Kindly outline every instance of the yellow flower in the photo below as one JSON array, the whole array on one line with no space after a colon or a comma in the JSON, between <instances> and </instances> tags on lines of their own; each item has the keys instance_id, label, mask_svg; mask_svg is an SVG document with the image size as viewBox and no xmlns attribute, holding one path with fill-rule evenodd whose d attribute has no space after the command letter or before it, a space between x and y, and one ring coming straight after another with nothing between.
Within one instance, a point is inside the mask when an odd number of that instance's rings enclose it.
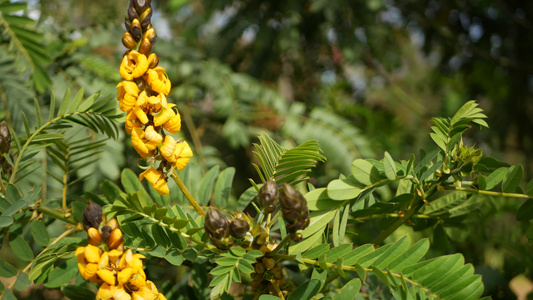
<instances>
[{"instance_id":1,"label":"yellow flower","mask_svg":"<svg viewBox=\"0 0 533 300\"><path fill-rule=\"evenodd\" d=\"M139 93L139 89L136 83L132 81L121 81L117 86L118 90L117 99L119 102L119 106L122 111L126 112L132 109L135 104L136 104L138 95Z\"/></svg>"},{"instance_id":2,"label":"yellow flower","mask_svg":"<svg viewBox=\"0 0 533 300\"><path fill-rule=\"evenodd\" d=\"M149 121L148 114L152 114L156 115L160 113L162 109L166 109L168 105L167 100L164 94L159 94L156 96L148 96L146 92L142 91L137 99L136 105L133 110L138 119L144 124L145 124Z\"/></svg>"},{"instance_id":3,"label":"yellow flower","mask_svg":"<svg viewBox=\"0 0 533 300\"><path fill-rule=\"evenodd\" d=\"M110 285L115 285L115 276L113 272L111 270L113 269L110 265L109 255L108 252L104 252L101 257L98 266L99 267L97 273L100 278L106 283Z\"/></svg>"},{"instance_id":4,"label":"yellow flower","mask_svg":"<svg viewBox=\"0 0 533 300\"><path fill-rule=\"evenodd\" d=\"M168 77L165 73L165 69L161 67L155 67L157 68L147 70L147 81L149 85L153 91L167 95L169 94L171 87L171 83Z\"/></svg>"},{"instance_id":5,"label":"yellow flower","mask_svg":"<svg viewBox=\"0 0 533 300\"><path fill-rule=\"evenodd\" d=\"M151 184L158 193L162 195L164 194L168 194L169 192L167 181L163 173L159 170L152 168L149 169L139 174L139 180L142 180L144 178Z\"/></svg>"},{"instance_id":6,"label":"yellow flower","mask_svg":"<svg viewBox=\"0 0 533 300\"><path fill-rule=\"evenodd\" d=\"M116 286L110 285L106 283L103 283L101 287L99 289L96 296L96 300L131 300L132 298L124 289L122 285Z\"/></svg>"},{"instance_id":7,"label":"yellow flower","mask_svg":"<svg viewBox=\"0 0 533 300\"><path fill-rule=\"evenodd\" d=\"M164 128L168 131L175 134L176 133L181 130L181 118L179 113L177 113L165 123Z\"/></svg>"},{"instance_id":8,"label":"yellow flower","mask_svg":"<svg viewBox=\"0 0 533 300\"><path fill-rule=\"evenodd\" d=\"M127 80L132 80L136 78L140 77L144 75L148 69L148 61L146 56L132 49L128 54L124 55L123 60L121 64L119 72L122 77Z\"/></svg>"},{"instance_id":9,"label":"yellow flower","mask_svg":"<svg viewBox=\"0 0 533 300\"><path fill-rule=\"evenodd\" d=\"M142 287L137 290L132 292L132 300L145 300L149 299L152 300L161 299L160 296L161 295L158 291L156 286L150 281L146 281L146 284Z\"/></svg>"},{"instance_id":10,"label":"yellow flower","mask_svg":"<svg viewBox=\"0 0 533 300\"><path fill-rule=\"evenodd\" d=\"M135 114L134 114L133 110L129 110L126 116L125 128L127 133L130 134L132 133L133 128L140 128L143 126L142 125Z\"/></svg>"},{"instance_id":11,"label":"yellow flower","mask_svg":"<svg viewBox=\"0 0 533 300\"><path fill-rule=\"evenodd\" d=\"M89 244L85 247L78 247L75 252L75 256L77 257L78 267L80 273L85 280L89 280L96 283L100 282L100 281L97 275L98 268L98 264L100 259L101 250L97 247Z\"/></svg>"},{"instance_id":12,"label":"yellow flower","mask_svg":"<svg viewBox=\"0 0 533 300\"><path fill-rule=\"evenodd\" d=\"M151 156L153 150L155 150L163 140L162 136L154 130L152 125L146 127L144 131L140 128L133 128L131 134L132 144L134 148L142 158L146 158Z\"/></svg>"},{"instance_id":13,"label":"yellow flower","mask_svg":"<svg viewBox=\"0 0 533 300\"><path fill-rule=\"evenodd\" d=\"M176 105L171 103L159 113L155 115L154 116L153 120L156 127L166 124L169 120L175 116L176 114L172 108Z\"/></svg>"},{"instance_id":14,"label":"yellow flower","mask_svg":"<svg viewBox=\"0 0 533 300\"><path fill-rule=\"evenodd\" d=\"M175 168L181 171L186 166L193 154L191 149L187 142L184 141L179 143L174 140L175 139L168 134L165 138L160 150L161 155L169 162L174 164Z\"/></svg>"}]
</instances>

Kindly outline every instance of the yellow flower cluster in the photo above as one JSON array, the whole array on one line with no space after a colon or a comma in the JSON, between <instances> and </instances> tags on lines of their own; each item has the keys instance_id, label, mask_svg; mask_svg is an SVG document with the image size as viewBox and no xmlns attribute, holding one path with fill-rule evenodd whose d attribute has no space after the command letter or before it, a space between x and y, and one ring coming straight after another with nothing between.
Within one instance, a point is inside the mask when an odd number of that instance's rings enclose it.
<instances>
[{"instance_id":1,"label":"yellow flower cluster","mask_svg":"<svg viewBox=\"0 0 533 300\"><path fill-rule=\"evenodd\" d=\"M140 180L145 179L161 194L168 194L167 174L175 169L181 170L186 166L193 154L191 149L186 141L176 141L171 135L167 135L165 131L174 134L181 130L181 118L175 104L168 103L166 98L170 91L171 85L164 68L158 66L158 59L155 53L148 54L151 49L151 41L155 42L155 32L149 23L151 9L148 2L148 6L144 7L135 2L128 12L133 11L126 24L129 31L123 36L123 44L130 49L124 56L120 68L120 74L125 80L117 85L118 91L117 98L121 110L127 113L125 127L128 134L130 134L133 147L142 158L151 161L151 167L139 175ZM162 160L158 167L154 167L157 160ZM144 35L139 33L144 31Z\"/></svg>"},{"instance_id":2,"label":"yellow flower cluster","mask_svg":"<svg viewBox=\"0 0 533 300\"><path fill-rule=\"evenodd\" d=\"M75 252L78 263L78 268L83 278L90 281L101 285L96 296L96 300L105 300L109 299L118 300L162 300L166 299L164 295L160 293L152 282L146 279L146 275L143 269L143 264L141 260L145 258L142 254L134 254L130 248L125 252L114 249L105 252L99 247L90 244L85 247L79 247Z\"/></svg>"},{"instance_id":3,"label":"yellow flower cluster","mask_svg":"<svg viewBox=\"0 0 533 300\"><path fill-rule=\"evenodd\" d=\"M88 235L88 246L76 248L75 255L77 259L79 272L84 279L100 285L96 298L104 300L110 299L119 300L140 299L147 300L162 300L167 298L160 294L154 284L146 278L141 259L146 258L141 254L134 254L131 249L124 251L123 236L117 220L113 218L104 223L101 206L90 202L83 215L84 219L83 223Z\"/></svg>"}]
</instances>

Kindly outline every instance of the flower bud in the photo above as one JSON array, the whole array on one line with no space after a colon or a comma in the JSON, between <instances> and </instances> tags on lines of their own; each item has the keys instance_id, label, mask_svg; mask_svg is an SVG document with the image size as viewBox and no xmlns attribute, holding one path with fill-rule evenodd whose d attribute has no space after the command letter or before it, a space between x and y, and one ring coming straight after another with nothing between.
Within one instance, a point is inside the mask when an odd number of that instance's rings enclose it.
<instances>
[{"instance_id":1,"label":"flower bud","mask_svg":"<svg viewBox=\"0 0 533 300\"><path fill-rule=\"evenodd\" d=\"M121 251L123 252L125 247L124 244L125 243L120 243L120 244L116 249L116 250Z\"/></svg>"},{"instance_id":2,"label":"flower bud","mask_svg":"<svg viewBox=\"0 0 533 300\"><path fill-rule=\"evenodd\" d=\"M8 153L10 149L11 141L11 134L6 122L2 121L0 124L0 156L4 153Z\"/></svg>"},{"instance_id":3,"label":"flower bud","mask_svg":"<svg viewBox=\"0 0 533 300\"><path fill-rule=\"evenodd\" d=\"M230 226L230 234L235 237L238 238L243 238L249 230L250 226L248 222L242 219L238 218L235 218L231 221Z\"/></svg>"},{"instance_id":4,"label":"flower bud","mask_svg":"<svg viewBox=\"0 0 533 300\"><path fill-rule=\"evenodd\" d=\"M263 185L259 191L258 198L259 205L266 214L271 213L275 210L276 204L278 197L278 189L274 179L270 179Z\"/></svg>"},{"instance_id":5,"label":"flower bud","mask_svg":"<svg viewBox=\"0 0 533 300\"><path fill-rule=\"evenodd\" d=\"M143 31L147 30L149 25L151 22L152 12L152 8L150 7L146 9L139 18L141 23L141 27L143 30Z\"/></svg>"},{"instance_id":6,"label":"flower bud","mask_svg":"<svg viewBox=\"0 0 533 300\"><path fill-rule=\"evenodd\" d=\"M129 32L126 32L123 36L122 38L122 42L125 47L129 49L133 49L136 48L137 44L137 43L133 37Z\"/></svg>"},{"instance_id":7,"label":"flower bud","mask_svg":"<svg viewBox=\"0 0 533 300\"><path fill-rule=\"evenodd\" d=\"M116 218L113 218L108 221L107 221L106 225L110 227L111 229L112 230L113 230L119 227L119 224Z\"/></svg>"},{"instance_id":8,"label":"flower bud","mask_svg":"<svg viewBox=\"0 0 533 300\"><path fill-rule=\"evenodd\" d=\"M144 12L150 5L151 4L151 0L132 0L133 4L134 3L136 11L140 13Z\"/></svg>"},{"instance_id":9,"label":"flower bud","mask_svg":"<svg viewBox=\"0 0 533 300\"><path fill-rule=\"evenodd\" d=\"M88 240L89 244L96 246L100 245L102 241L102 238L98 230L99 229L93 228L95 227L91 227L87 230L88 236Z\"/></svg>"},{"instance_id":10,"label":"flower bud","mask_svg":"<svg viewBox=\"0 0 533 300\"><path fill-rule=\"evenodd\" d=\"M107 241L107 246L108 244L109 249L116 249L122 244L123 236L123 235L120 229L119 228L115 228L117 229L112 230Z\"/></svg>"},{"instance_id":11,"label":"flower bud","mask_svg":"<svg viewBox=\"0 0 533 300\"><path fill-rule=\"evenodd\" d=\"M126 31L128 31L129 32L131 28L131 21L127 18L125 18L124 26L125 26Z\"/></svg>"},{"instance_id":12,"label":"flower bud","mask_svg":"<svg viewBox=\"0 0 533 300\"><path fill-rule=\"evenodd\" d=\"M204 228L211 238L220 240L226 237L228 237L229 233L229 223L227 217L222 214L216 209L210 208L208 211L205 219Z\"/></svg>"},{"instance_id":13,"label":"flower bud","mask_svg":"<svg viewBox=\"0 0 533 300\"><path fill-rule=\"evenodd\" d=\"M139 49L139 53L146 55L151 52L152 45L151 44L148 39L144 38L141 43Z\"/></svg>"},{"instance_id":14,"label":"flower bud","mask_svg":"<svg viewBox=\"0 0 533 300\"><path fill-rule=\"evenodd\" d=\"M102 208L97 204L91 201L90 201L84 213L83 214L83 221L84 229L87 230L92 227L97 228L97 230L100 226L101 221L102 223Z\"/></svg>"},{"instance_id":15,"label":"flower bud","mask_svg":"<svg viewBox=\"0 0 533 300\"><path fill-rule=\"evenodd\" d=\"M152 45L155 44L156 40L156 34L155 29L151 28L148 28L143 35L143 39L148 39Z\"/></svg>"},{"instance_id":16,"label":"flower bud","mask_svg":"<svg viewBox=\"0 0 533 300\"><path fill-rule=\"evenodd\" d=\"M141 39L142 35L142 31L140 23L138 19L134 19L131 23L129 32L130 32L136 41L142 40Z\"/></svg>"},{"instance_id":17,"label":"flower bud","mask_svg":"<svg viewBox=\"0 0 533 300\"><path fill-rule=\"evenodd\" d=\"M114 230L110 227L111 226L105 225L101 227L101 236L103 240L107 241L109 237L112 230Z\"/></svg>"},{"instance_id":18,"label":"flower bud","mask_svg":"<svg viewBox=\"0 0 533 300\"><path fill-rule=\"evenodd\" d=\"M149 69L153 69L158 66L159 61L157 55L155 53L151 53L148 57Z\"/></svg>"},{"instance_id":19,"label":"flower bud","mask_svg":"<svg viewBox=\"0 0 533 300\"><path fill-rule=\"evenodd\" d=\"M280 204L282 208L282 212L283 218L286 223L286 228L288 233L294 233L298 230L306 228L309 224L309 214L306 200L300 192L290 185L284 183L283 188L280 194Z\"/></svg>"},{"instance_id":20,"label":"flower bud","mask_svg":"<svg viewBox=\"0 0 533 300\"><path fill-rule=\"evenodd\" d=\"M134 6L130 1L130 5L128 7L127 11L130 22L137 18L138 16L137 12L135 10Z\"/></svg>"}]
</instances>

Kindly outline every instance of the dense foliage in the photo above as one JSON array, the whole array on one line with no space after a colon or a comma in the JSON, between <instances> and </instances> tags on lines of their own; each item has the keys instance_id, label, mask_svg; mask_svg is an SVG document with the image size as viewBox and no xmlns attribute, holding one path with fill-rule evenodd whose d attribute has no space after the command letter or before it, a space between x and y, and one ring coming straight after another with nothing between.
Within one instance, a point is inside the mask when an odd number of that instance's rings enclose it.
<instances>
[{"instance_id":1,"label":"dense foliage","mask_svg":"<svg viewBox=\"0 0 533 300\"><path fill-rule=\"evenodd\" d=\"M79 1L45 0L28 2L0 0L0 119L1 181L0 204L0 289L3 299L60 299L62 294L72 299L94 299L101 287L112 287L119 277L89 276L78 263L94 244L102 248L99 259L117 249L137 252L135 272L168 299L420 299L509 299L528 292L532 279L533 199L532 163L527 154L533 150L531 98L531 5L526 3L377 1L233 1L165 0L152 2L151 22L159 37L149 45L164 69L155 76L172 82L172 90L145 87L147 93L161 94L183 126L167 133L152 121L137 121L137 137L152 125L162 136L150 149L129 137L126 113L140 104L125 105L115 87L122 79L146 87L136 79L156 69L153 65L129 80L119 69L127 50L120 42L125 30L135 35L132 23L147 7L131 4L145 1ZM84 213L89 203L100 205L107 220L119 220L122 245L109 246L111 238L99 239L104 225L94 224L88 236L83 227ZM188 141L194 155L183 164L179 155L164 155L162 137ZM146 169L159 172L143 183L138 176ZM142 51L143 36L126 48ZM168 179L168 189L162 188L160 178ZM143 107L150 116L159 112ZM138 9L133 16L127 6Z\"/></svg>"}]
</instances>

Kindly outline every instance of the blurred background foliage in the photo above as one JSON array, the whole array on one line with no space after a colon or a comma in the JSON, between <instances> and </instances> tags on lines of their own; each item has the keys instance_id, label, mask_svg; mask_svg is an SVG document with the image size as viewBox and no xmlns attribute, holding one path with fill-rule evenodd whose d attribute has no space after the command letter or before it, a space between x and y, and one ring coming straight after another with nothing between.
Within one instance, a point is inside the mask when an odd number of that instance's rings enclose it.
<instances>
[{"instance_id":1,"label":"blurred background foliage","mask_svg":"<svg viewBox=\"0 0 533 300\"><path fill-rule=\"evenodd\" d=\"M523 163L529 180L533 173L533 114L533 2L468 0L443 1L341 0L277 1L199 0L153 0L154 13L153 22L159 37L154 49L174 85L168 100L177 104L184 122L183 134L195 149L193 163L186 169L193 191L200 183L193 178L202 176L213 166L236 167L233 197L237 197L250 186L248 178L257 178L251 163L254 159L252 152L258 133L264 130L283 145L293 146L312 139L319 142L328 160L314 171L313 185L323 186L341 174L348 174L352 159L379 157L386 149L396 160L407 159L421 148L434 149L429 133L431 116L450 116L467 100L476 99L489 116L490 130L469 130L468 143L481 147L485 155L494 156L511 164ZM33 103L34 96L46 115L52 91L61 96L68 87L75 92L84 86L86 96L101 90L104 96L116 94L115 86L120 80L118 66L125 50L120 42L128 0L98 1L30 0L27 9L17 12L38 35L39 43L20 48L14 40L5 14L0 15L0 92L2 103L0 118L6 119L17 132L23 132L20 110L24 111L30 122L36 118ZM515 221L514 212L521 203L514 200L496 200L470 217L469 228L444 229L438 226L417 234L433 237L432 251L437 255L460 252L485 276L486 293L496 299L514 298L508 283L520 273L532 279L531 245L525 237L523 225ZM137 156L122 129L118 140L109 140L98 150L96 162L80 168L70 175L69 201L81 200L84 192L97 190L99 182L105 178L118 182L120 171L126 167L139 171ZM358 242L368 242L378 229L367 223L356 229ZM60 200L62 189L50 180L46 198ZM28 179L28 188L43 179L38 168ZM86 136L93 133L82 131L71 134Z\"/></svg>"}]
</instances>

